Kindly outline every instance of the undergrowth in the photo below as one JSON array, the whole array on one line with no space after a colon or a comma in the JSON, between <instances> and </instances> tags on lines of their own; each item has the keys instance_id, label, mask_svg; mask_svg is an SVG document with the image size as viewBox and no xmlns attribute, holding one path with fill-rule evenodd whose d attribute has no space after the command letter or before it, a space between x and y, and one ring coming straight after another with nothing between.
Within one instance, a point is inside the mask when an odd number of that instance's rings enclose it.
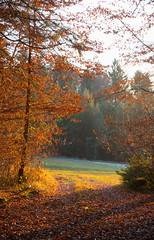
<instances>
[{"instance_id":1,"label":"undergrowth","mask_svg":"<svg viewBox=\"0 0 154 240\"><path fill-rule=\"evenodd\" d=\"M4 189L10 192L22 195L27 196L35 192L41 192L45 194L51 194L54 192L58 185L54 178L50 173L49 171L43 168L39 167L35 168L33 167L27 168L29 167L25 168L25 173L23 178L20 184L18 183L17 178L18 177L8 176L1 176L0 179L0 188L3 189Z\"/></svg>"},{"instance_id":2,"label":"undergrowth","mask_svg":"<svg viewBox=\"0 0 154 240\"><path fill-rule=\"evenodd\" d=\"M123 182L125 187L128 189L135 191L145 192L152 191L154 190L154 180L153 171L154 169L151 155L144 157L146 156L142 155L139 157L134 157L131 159L130 160L129 166L127 166L127 168L120 170L122 171L117 171L117 174L121 176Z\"/></svg>"}]
</instances>

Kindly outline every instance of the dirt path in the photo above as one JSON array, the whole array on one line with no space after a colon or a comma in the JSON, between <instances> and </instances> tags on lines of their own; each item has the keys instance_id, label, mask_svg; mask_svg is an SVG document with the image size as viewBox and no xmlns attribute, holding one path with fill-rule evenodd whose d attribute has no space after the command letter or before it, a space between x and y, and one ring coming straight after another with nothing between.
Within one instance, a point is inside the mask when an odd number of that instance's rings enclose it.
<instances>
[{"instance_id":1,"label":"dirt path","mask_svg":"<svg viewBox=\"0 0 154 240\"><path fill-rule=\"evenodd\" d=\"M137 194L122 192L116 187L107 187L96 190L87 190L73 193L67 193L63 195L45 196L34 192L30 197L13 196L13 194L7 202L0 201L0 240L28 239L35 240L39 239L44 240L50 239L57 240L61 239L68 240L76 240L80 239L95 240L117 240L121 239L136 240L152 240L153 226L153 195Z\"/></svg>"}]
</instances>

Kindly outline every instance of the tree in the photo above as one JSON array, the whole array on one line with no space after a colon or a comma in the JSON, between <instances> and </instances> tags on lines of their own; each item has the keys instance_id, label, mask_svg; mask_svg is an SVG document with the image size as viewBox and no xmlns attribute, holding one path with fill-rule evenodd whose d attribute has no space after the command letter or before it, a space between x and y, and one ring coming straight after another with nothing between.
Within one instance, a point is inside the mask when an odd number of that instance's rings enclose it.
<instances>
[{"instance_id":1,"label":"tree","mask_svg":"<svg viewBox=\"0 0 154 240\"><path fill-rule=\"evenodd\" d=\"M137 71L131 84L131 88L133 96L131 101L130 99L130 101L131 107L132 105L133 112L130 123L128 127L129 128L131 133L130 136L133 140L131 141L135 143L130 145L134 145L132 148L135 154L140 155L142 155L145 151L153 156L153 143L152 139L153 133L152 127L153 123L153 101L152 82L150 81L149 74L147 73L143 73L139 71Z\"/></svg>"},{"instance_id":2,"label":"tree","mask_svg":"<svg viewBox=\"0 0 154 240\"><path fill-rule=\"evenodd\" d=\"M131 83L130 93L128 95L125 99L124 107L123 109L126 114L122 121L121 117L121 123L119 123L118 128L120 133L119 136L121 137L115 140L120 143L127 152L130 157L129 162L129 166L124 170L117 173L122 176L122 179L126 186L134 190L143 190L141 191L153 190L154 183L153 168L154 163L153 160L154 153L153 152L153 100L152 83L150 80L148 73L142 73L141 71L137 71Z\"/></svg>"},{"instance_id":3,"label":"tree","mask_svg":"<svg viewBox=\"0 0 154 240\"><path fill-rule=\"evenodd\" d=\"M105 34L117 20L124 25L123 19L128 17L132 18L132 13L124 10L118 12L107 7L99 5L95 8L87 9L86 13L72 14L71 9L74 5L81 2L74 0L70 1L40 0L31 0L27 1L21 0L2 0L0 4L0 51L1 83L3 86L1 89L1 110L0 114L1 126L1 154L4 163L8 158L19 171L19 181L23 174L25 165L32 152L34 154L41 151L51 137L62 132L57 126L57 120L63 117L81 112L83 109L81 96L78 95L69 84L66 84L65 89L55 82L51 73L52 71L57 72L61 70L62 74L67 72L78 75L81 77L88 77L93 75L102 74L103 70L100 63L83 59L82 51L88 51L92 53L101 53L103 50L103 41L92 40L90 35L94 30L98 29L95 19L100 15L104 17L101 28ZM129 31L139 42L140 38L135 34L139 33L139 28L135 33L126 27L126 31ZM106 96L114 93L108 89L104 93ZM124 30L116 25L117 33ZM121 89L122 85L116 86L117 93ZM148 49L153 51L151 46L143 45ZM147 21L153 17L145 15ZM113 27L113 33L115 33L115 27ZM133 5L137 2L133 0ZM68 14L64 10L68 10Z\"/></svg>"},{"instance_id":4,"label":"tree","mask_svg":"<svg viewBox=\"0 0 154 240\"><path fill-rule=\"evenodd\" d=\"M107 128L112 127L113 131L111 138L112 139L111 143L115 143L117 148L119 145L122 152L128 153L126 154L131 157L134 155L141 159L143 154L148 156L149 154L153 156L153 143L152 139L153 133L152 127L153 123L152 117L153 113L153 109L152 107L153 103L152 90L152 86L148 74L144 74L140 72L137 72L134 77L134 78L130 84L130 86L125 92L121 92L122 96L118 96L117 99L118 108L115 112L115 116L111 113L107 118L106 124Z\"/></svg>"},{"instance_id":5,"label":"tree","mask_svg":"<svg viewBox=\"0 0 154 240\"><path fill-rule=\"evenodd\" d=\"M128 87L127 77L121 67L117 60L114 60L113 63L112 69L109 71L107 75L109 80L108 81L108 87L103 88L102 91L98 92L95 96L97 104L99 104L99 110L97 113L97 123L98 127L95 128L96 133L99 140L99 142L102 147L110 157L110 159L112 159L114 155L115 160L117 155L120 158L117 160L123 160L125 154L123 153L122 155L122 150L120 144L119 145L113 140L119 136L119 130L115 123L119 123L121 120L121 116L123 117L123 113L122 106L123 102L122 101L124 98L126 90Z\"/></svg>"},{"instance_id":6,"label":"tree","mask_svg":"<svg viewBox=\"0 0 154 240\"><path fill-rule=\"evenodd\" d=\"M143 96L144 91L147 92L152 93L152 82L150 80L150 75L147 73L142 73L141 71L137 71L135 74L133 82L131 83L131 87L133 91L134 89L134 94L137 95L139 94Z\"/></svg>"},{"instance_id":7,"label":"tree","mask_svg":"<svg viewBox=\"0 0 154 240\"><path fill-rule=\"evenodd\" d=\"M6 0L1 2L0 7L0 19L1 23L0 27L1 43L0 47L1 79L1 109L0 116L1 124L0 128L1 132L1 151L2 165L9 167L9 161L11 166L8 171L11 171L12 166L18 170L18 181L20 182L24 173L25 166L30 160L38 155L38 153L43 152L46 142L50 142L56 135L62 132L57 126L57 120L63 117L67 117L83 111L82 100L80 96L71 88L67 86L67 91L59 86L54 80L52 75L50 74L51 70L55 72L61 70L63 73L67 71L71 73L75 72L79 74L77 68L70 64L68 60L72 54L70 49L79 51L86 50L86 45L91 43L87 40L86 42L85 34L80 35L69 27L69 22L60 13L61 9L76 3L76 1L69 1L65 3L62 1L43 1L39 0L27 1L20 0L16 1L10 1ZM80 43L82 41L82 48Z\"/></svg>"},{"instance_id":8,"label":"tree","mask_svg":"<svg viewBox=\"0 0 154 240\"><path fill-rule=\"evenodd\" d=\"M114 59L111 71L108 72L108 75L110 79L111 83L111 87L113 87L122 80L125 80L126 81L128 77L126 76L120 65L116 59Z\"/></svg>"}]
</instances>

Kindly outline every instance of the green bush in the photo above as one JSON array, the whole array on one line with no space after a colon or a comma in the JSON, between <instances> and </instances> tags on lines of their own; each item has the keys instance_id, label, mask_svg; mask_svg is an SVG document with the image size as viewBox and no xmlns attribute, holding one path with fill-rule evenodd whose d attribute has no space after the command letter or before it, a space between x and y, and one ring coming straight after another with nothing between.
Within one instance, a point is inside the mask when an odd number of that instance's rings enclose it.
<instances>
[{"instance_id":1,"label":"green bush","mask_svg":"<svg viewBox=\"0 0 154 240\"><path fill-rule=\"evenodd\" d=\"M145 191L154 190L154 186L153 171L152 159L150 156L145 158L145 156L142 156L138 157L133 157L130 161L129 165L126 168L119 171L117 171L117 174L121 176L123 182L129 189L137 191Z\"/></svg>"}]
</instances>

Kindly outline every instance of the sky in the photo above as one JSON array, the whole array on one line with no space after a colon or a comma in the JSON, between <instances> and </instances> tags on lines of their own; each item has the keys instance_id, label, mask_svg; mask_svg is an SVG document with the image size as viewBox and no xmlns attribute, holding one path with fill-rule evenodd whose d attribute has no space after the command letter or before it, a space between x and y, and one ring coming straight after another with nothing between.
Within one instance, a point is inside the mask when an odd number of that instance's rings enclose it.
<instances>
[{"instance_id":1,"label":"sky","mask_svg":"<svg viewBox=\"0 0 154 240\"><path fill-rule=\"evenodd\" d=\"M132 40L136 40L132 36L132 34L127 32L121 36L114 34L106 34L102 31L95 30L91 35L91 39L99 40L102 39L104 46L104 52L98 55L98 61L103 65L112 65L114 59L116 58L119 62L123 68L123 69L129 77L133 77L136 70L140 70L143 72L148 72L152 75L154 75L154 70L153 72L152 64L145 63L141 63L135 64L135 61L128 64L125 63L123 57L123 53L127 53L126 51L131 54L131 51L134 52L136 46L134 46ZM137 30L144 22L144 18L138 14L143 11L147 15L153 13L154 9L154 5L145 5L141 3L137 8L128 4L133 1L123 0L100 0L102 1L94 0L83 0L82 2L68 9L72 12L77 13L85 13L88 6L92 8L98 6L99 3L103 7L109 8L113 11L117 12L117 7L120 11L124 9L130 11L132 11L134 15L134 19L123 19L126 25L131 27L132 29ZM154 20L153 23L153 27L149 30L144 33L145 34L138 35L143 42L147 44L152 43L154 44ZM89 52L83 55L88 59L96 56L96 54ZM130 38L132 44L127 46L127 51L124 46ZM101 15L97 20L99 25L102 20ZM125 28L121 23L117 21L118 26ZM141 46L141 50L143 48L142 44L138 42L138 46ZM154 81L154 76L150 78ZM112 5L113 1L115 4L114 6ZM144 0L145 3L148 0ZM128 47L130 48L128 51ZM140 1L135 1L138 2ZM115 27L116 30L116 25Z\"/></svg>"}]
</instances>

